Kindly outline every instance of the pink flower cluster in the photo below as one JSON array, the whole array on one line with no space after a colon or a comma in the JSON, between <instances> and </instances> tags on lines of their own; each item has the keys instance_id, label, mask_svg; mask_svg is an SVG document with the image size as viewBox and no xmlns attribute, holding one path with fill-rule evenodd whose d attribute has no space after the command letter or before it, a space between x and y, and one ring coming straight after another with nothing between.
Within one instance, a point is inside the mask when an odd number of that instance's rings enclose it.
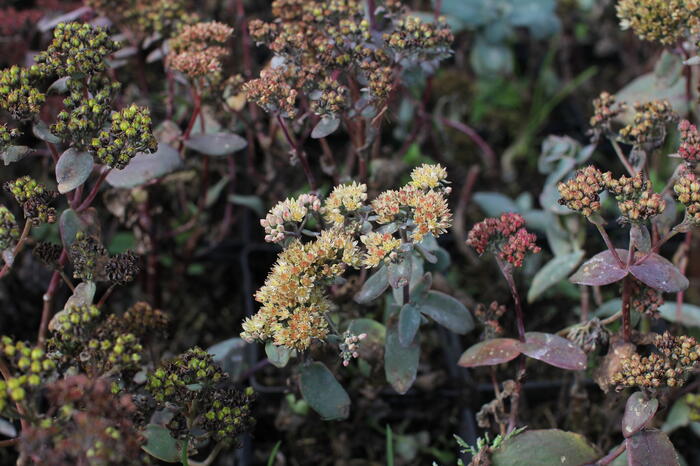
<instances>
[{"instance_id":1,"label":"pink flower cluster","mask_svg":"<svg viewBox=\"0 0 700 466\"><path fill-rule=\"evenodd\" d=\"M529 233L523 226L525 222L521 215L514 213L504 213L498 218L488 218L476 224L468 234L467 244L473 248L480 255L489 250L493 251L499 257L517 267L522 266L524 258L528 252L537 253L542 249L535 245L536 235Z\"/></svg>"},{"instance_id":2,"label":"pink flower cluster","mask_svg":"<svg viewBox=\"0 0 700 466\"><path fill-rule=\"evenodd\" d=\"M681 142L678 151L679 156L686 162L693 165L700 162L700 134L699 134L696 126L692 124L687 120L682 120L679 125L680 137Z\"/></svg>"}]
</instances>

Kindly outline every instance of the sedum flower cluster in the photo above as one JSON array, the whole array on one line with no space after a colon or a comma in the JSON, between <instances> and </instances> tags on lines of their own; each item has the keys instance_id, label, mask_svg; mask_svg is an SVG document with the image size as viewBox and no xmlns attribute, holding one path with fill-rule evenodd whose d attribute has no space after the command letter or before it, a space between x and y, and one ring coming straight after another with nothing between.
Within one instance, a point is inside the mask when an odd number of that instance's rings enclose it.
<instances>
[{"instance_id":1,"label":"sedum flower cluster","mask_svg":"<svg viewBox=\"0 0 700 466\"><path fill-rule=\"evenodd\" d=\"M673 45L685 38L700 31L700 3L696 0L620 0L617 5L617 13L622 29L631 29L639 37L644 40L653 41L666 45Z\"/></svg>"},{"instance_id":2,"label":"sedum flower cluster","mask_svg":"<svg viewBox=\"0 0 700 466\"><path fill-rule=\"evenodd\" d=\"M123 285L133 280L141 270L139 257L131 252L122 253L111 256L99 239L83 232L78 232L68 251L68 255L73 268L73 276L77 279L100 282L109 282L116 284Z\"/></svg>"},{"instance_id":3,"label":"sedum flower cluster","mask_svg":"<svg viewBox=\"0 0 700 466\"><path fill-rule=\"evenodd\" d=\"M26 68L14 66L0 72L0 108L7 110L12 117L19 120L37 118L45 99L45 93L39 89L48 82L62 83L65 87L63 105L49 131L64 144L76 150L90 152L100 162L114 168L124 168L138 152L153 153L158 148L153 134L149 110L133 105L118 111L114 108L114 101L121 86L107 74L107 58L118 49L119 44L113 41L105 29L87 24L75 23L60 23L54 28L52 43L35 57L36 64ZM8 142L0 131L4 145ZM19 136L16 131L11 136Z\"/></svg>"},{"instance_id":4,"label":"sedum flower cluster","mask_svg":"<svg viewBox=\"0 0 700 466\"><path fill-rule=\"evenodd\" d=\"M635 111L633 118L632 123L620 129L619 134L622 141L635 146L650 145L654 147L660 145L666 137L666 124L677 121L678 115L674 112L670 103L665 100L657 100L649 102L637 103L633 106Z\"/></svg>"},{"instance_id":5,"label":"sedum flower cluster","mask_svg":"<svg viewBox=\"0 0 700 466\"><path fill-rule=\"evenodd\" d=\"M700 225L700 180L696 174L688 168L683 168L674 186L674 190L680 203L685 207L685 220L695 225Z\"/></svg>"},{"instance_id":6,"label":"sedum flower cluster","mask_svg":"<svg viewBox=\"0 0 700 466\"><path fill-rule=\"evenodd\" d=\"M573 178L559 183L557 187L560 195L559 203L588 217L598 213L601 208L600 193L606 190L615 197L620 211L624 220L633 223L642 223L663 212L666 205L662 195L653 191L650 181L640 174L630 177L623 175L616 179L611 172L602 172L594 166L588 166L583 169L577 171Z\"/></svg>"},{"instance_id":7,"label":"sedum flower cluster","mask_svg":"<svg viewBox=\"0 0 700 466\"><path fill-rule=\"evenodd\" d=\"M622 358L620 370L612 375L612 381L616 384L618 391L628 387L643 387L647 388L676 387L682 386L690 373L694 368L700 356L700 346L694 338L685 336L676 337L667 332L662 335L656 335L653 344L659 351L646 356L635 353L628 358Z\"/></svg>"},{"instance_id":8,"label":"sedum flower cluster","mask_svg":"<svg viewBox=\"0 0 700 466\"><path fill-rule=\"evenodd\" d=\"M255 422L251 410L255 394L251 387L241 390L232 385L227 375L213 360L212 356L202 349L195 347L182 354L153 371L148 376L146 388L160 406L167 404L179 407L183 415L188 417L187 422L188 429L181 434L189 435L188 431L202 429L217 441L229 446L236 446L240 435L251 429ZM173 430L180 431L179 426L172 425Z\"/></svg>"},{"instance_id":9,"label":"sedum flower cluster","mask_svg":"<svg viewBox=\"0 0 700 466\"><path fill-rule=\"evenodd\" d=\"M680 133L680 145L678 151L678 156L687 164L694 167L700 160L700 134L699 134L696 126L692 124L687 120L682 120L679 124L678 128Z\"/></svg>"},{"instance_id":10,"label":"sedum flower cluster","mask_svg":"<svg viewBox=\"0 0 700 466\"><path fill-rule=\"evenodd\" d=\"M7 336L1 336L0 341L0 358L9 363L10 378L0 378L0 415L14 417L19 413L15 405L26 405L34 396L39 394L43 380L53 374L56 367L55 363L50 359L42 349L32 347L27 343L20 341L15 341Z\"/></svg>"},{"instance_id":11,"label":"sedum flower cluster","mask_svg":"<svg viewBox=\"0 0 700 466\"><path fill-rule=\"evenodd\" d=\"M365 13L365 2L357 0L327 2L319 0L273 0L272 9L275 20L269 23L258 20L251 21L249 25L251 37L260 44L265 44L277 58L271 67L261 72L260 77L245 84L244 89L249 99L269 112L278 112L294 118L298 96L304 95L311 99L311 110L318 115L335 115L351 106L349 88L352 81L362 83L362 97L376 104L382 104L394 89L400 68L418 64L429 69L439 60L449 55L453 35L443 18L432 24L405 13L399 2L389 1L382 7L383 15L378 15L373 25Z\"/></svg>"},{"instance_id":12,"label":"sedum flower cluster","mask_svg":"<svg viewBox=\"0 0 700 466\"><path fill-rule=\"evenodd\" d=\"M521 267L527 253L538 253L542 250L536 244L536 235L529 233L524 227L525 221L521 215L514 213L504 213L498 218L488 218L476 224L468 234L467 244L473 248L480 256L487 252L495 255L500 259L516 267Z\"/></svg>"},{"instance_id":13,"label":"sedum flower cluster","mask_svg":"<svg viewBox=\"0 0 700 466\"><path fill-rule=\"evenodd\" d=\"M15 217L6 206L0 205L0 251L3 251L13 246L20 237L20 232Z\"/></svg>"},{"instance_id":14,"label":"sedum flower cluster","mask_svg":"<svg viewBox=\"0 0 700 466\"><path fill-rule=\"evenodd\" d=\"M113 22L128 29L140 39L144 39L150 36L157 35L162 37L169 38L184 25L194 23L197 18L196 14L190 13L186 0L87 0L86 4L101 15L108 17Z\"/></svg>"},{"instance_id":15,"label":"sedum flower cluster","mask_svg":"<svg viewBox=\"0 0 700 466\"><path fill-rule=\"evenodd\" d=\"M204 22L184 26L179 34L169 41L169 51L165 61L168 67L184 74L194 81L204 77L217 77L220 73L222 66L222 60L227 56L229 52L225 44L233 33L233 29L226 25L218 22Z\"/></svg>"},{"instance_id":16,"label":"sedum flower cluster","mask_svg":"<svg viewBox=\"0 0 700 466\"><path fill-rule=\"evenodd\" d=\"M340 279L348 269L373 268L401 261L411 253L414 246L428 236L438 237L450 227L452 215L446 201L450 190L445 169L439 165L425 165L412 170L410 183L398 190L385 191L368 204L367 186L356 182L335 187L323 202L314 194L304 195L278 203L261 222L265 230L267 241L279 243L284 247L263 286L254 296L262 306L258 312L243 323L242 337L248 341L269 341L276 345L302 351L307 349L313 340L324 340L329 332L326 314L332 309L332 304L326 295L326 287ZM319 228L320 232L308 231L312 222Z\"/></svg>"},{"instance_id":17,"label":"sedum flower cluster","mask_svg":"<svg viewBox=\"0 0 700 466\"><path fill-rule=\"evenodd\" d=\"M48 205L57 197L58 193L52 190L28 176L24 176L4 184L4 189L11 194L18 203L22 206L25 218L34 225L38 225L42 223L54 223L56 220L56 209Z\"/></svg>"}]
</instances>

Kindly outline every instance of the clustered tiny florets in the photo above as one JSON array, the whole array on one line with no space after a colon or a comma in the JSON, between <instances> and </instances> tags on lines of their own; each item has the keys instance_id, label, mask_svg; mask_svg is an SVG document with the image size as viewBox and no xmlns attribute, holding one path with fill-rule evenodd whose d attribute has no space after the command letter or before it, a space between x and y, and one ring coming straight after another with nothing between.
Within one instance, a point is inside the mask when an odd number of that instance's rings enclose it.
<instances>
[{"instance_id":1,"label":"clustered tiny florets","mask_svg":"<svg viewBox=\"0 0 700 466\"><path fill-rule=\"evenodd\" d=\"M667 100L657 100L649 102L637 103L633 106L635 111L633 118L632 123L620 129L619 134L620 138L625 142L629 144L638 146L647 145L656 146L662 143L666 136L666 125L677 120L678 116L673 110L672 106Z\"/></svg>"},{"instance_id":2,"label":"clustered tiny florets","mask_svg":"<svg viewBox=\"0 0 700 466\"><path fill-rule=\"evenodd\" d=\"M359 357L359 343L367 337L367 333L362 333L357 335L347 331L342 336L342 341L339 345L340 352L340 356L343 366L349 366L351 360Z\"/></svg>"},{"instance_id":3,"label":"clustered tiny florets","mask_svg":"<svg viewBox=\"0 0 700 466\"><path fill-rule=\"evenodd\" d=\"M14 215L4 206L0 205L0 251L3 251L13 246L20 237L20 232Z\"/></svg>"},{"instance_id":4,"label":"clustered tiny florets","mask_svg":"<svg viewBox=\"0 0 700 466\"><path fill-rule=\"evenodd\" d=\"M192 79L215 76L222 70L222 60L229 54L228 49L224 46L234 31L227 25L217 22L205 22L184 26L181 32L174 38L169 41L170 50L166 58L166 63L168 67L181 72Z\"/></svg>"},{"instance_id":5,"label":"clustered tiny florets","mask_svg":"<svg viewBox=\"0 0 700 466\"><path fill-rule=\"evenodd\" d=\"M32 347L27 343L20 341L15 341L9 337L3 335L0 339L0 356L10 364L11 375L8 379L0 378L0 415L14 417L18 414L15 408L15 403L21 403L33 394L38 393L43 379L51 374L55 369L55 364L42 349Z\"/></svg>"},{"instance_id":6,"label":"clustered tiny florets","mask_svg":"<svg viewBox=\"0 0 700 466\"><path fill-rule=\"evenodd\" d=\"M503 213L500 218L488 218L476 224L468 234L467 244L473 248L480 256L486 252L492 252L499 258L517 267L522 266L524 258L528 252L537 253L542 249L535 245L536 235L529 233L524 227L525 221L521 215L513 213Z\"/></svg>"},{"instance_id":7,"label":"clustered tiny florets","mask_svg":"<svg viewBox=\"0 0 700 466\"><path fill-rule=\"evenodd\" d=\"M39 91L34 84L40 77L40 73L36 67L28 68L24 68L14 65L9 68L0 71L0 108L9 112L12 117L18 120L28 119L38 114L46 99L45 94Z\"/></svg>"},{"instance_id":8,"label":"clustered tiny florets","mask_svg":"<svg viewBox=\"0 0 700 466\"><path fill-rule=\"evenodd\" d=\"M301 225L309 213L319 211L321 207L321 200L314 194L303 194L296 198L291 198L280 202L272 208L265 218L260 220L261 225L265 230L265 241L272 242L280 242L285 238L288 224Z\"/></svg>"},{"instance_id":9,"label":"clustered tiny florets","mask_svg":"<svg viewBox=\"0 0 700 466\"><path fill-rule=\"evenodd\" d=\"M242 337L248 341L258 340L271 341L276 345L304 351L315 340L323 340L329 332L326 314L333 307L325 292L325 288L343 275L348 268L373 268L400 262L412 249L414 244L423 241L429 234L437 238L449 228L452 216L445 196L450 192L446 171L442 166L425 164L413 170L410 183L395 191L384 191L368 206L366 185L354 182L336 187L323 203L315 194L307 194L278 203L261 222L266 234L266 241L279 242L284 248L265 283L254 296L263 305L258 313L244 321ZM314 224L321 229L320 233L309 231L307 222L313 216ZM314 239L306 243L300 239L308 235ZM382 226L374 230L373 222ZM518 247L515 238L512 247Z\"/></svg>"},{"instance_id":10,"label":"clustered tiny florets","mask_svg":"<svg viewBox=\"0 0 700 466\"><path fill-rule=\"evenodd\" d=\"M698 15L700 11L700 3L696 0L620 0L617 5L617 12L622 29L631 29L641 39L658 42L665 45L672 45L690 35L697 33L700 26Z\"/></svg>"},{"instance_id":11,"label":"clustered tiny florets","mask_svg":"<svg viewBox=\"0 0 700 466\"><path fill-rule=\"evenodd\" d=\"M35 225L42 223L54 223L56 220L56 209L48 205L58 196L57 192L50 190L29 176L24 176L4 184L5 190L9 192L23 208L25 218L30 221Z\"/></svg>"},{"instance_id":12,"label":"clustered tiny florets","mask_svg":"<svg viewBox=\"0 0 700 466\"><path fill-rule=\"evenodd\" d=\"M594 166L589 166L585 168L577 171L574 177L566 181L560 182L557 186L560 195L559 204L563 205L588 217L599 211L601 207L600 198L600 193L604 190L603 177L603 173Z\"/></svg>"},{"instance_id":13,"label":"clustered tiny florets","mask_svg":"<svg viewBox=\"0 0 700 466\"><path fill-rule=\"evenodd\" d=\"M683 204L686 210L686 221L696 225L700 225L700 180L690 169L684 169L681 172L674 186L674 190L680 203Z\"/></svg>"},{"instance_id":14,"label":"clustered tiny florets","mask_svg":"<svg viewBox=\"0 0 700 466\"><path fill-rule=\"evenodd\" d=\"M100 131L97 137L93 138L91 142L91 149L103 164L119 169L124 168L139 152L154 153L157 149L157 142L152 132L152 123L149 109L132 104L131 106L111 115L111 126L109 131Z\"/></svg>"},{"instance_id":15,"label":"clustered tiny florets","mask_svg":"<svg viewBox=\"0 0 700 466\"><path fill-rule=\"evenodd\" d=\"M637 353L632 354L629 358L623 358L620 370L612 375L612 380L616 385L618 390L633 386L650 388L671 387L678 387L683 385L689 374L695 366L700 355L700 347L695 338L684 336L676 337L667 332L662 335L656 335L652 344L660 351L643 357Z\"/></svg>"},{"instance_id":16,"label":"clustered tiny florets","mask_svg":"<svg viewBox=\"0 0 700 466\"><path fill-rule=\"evenodd\" d=\"M612 125L614 120L626 110L626 105L623 103L618 103L614 95L607 92L602 92L598 98L593 101L594 109L594 114L590 119L591 133L595 142L602 136L609 136L613 134Z\"/></svg>"},{"instance_id":17,"label":"clustered tiny florets","mask_svg":"<svg viewBox=\"0 0 700 466\"><path fill-rule=\"evenodd\" d=\"M35 59L43 73L61 76L92 75L106 71L106 58L118 49L119 45L112 40L105 29L86 24L74 23L58 23L53 32L53 40L46 50L41 52Z\"/></svg>"},{"instance_id":18,"label":"clustered tiny florets","mask_svg":"<svg viewBox=\"0 0 700 466\"><path fill-rule=\"evenodd\" d=\"M699 134L696 126L692 124L687 120L683 120L679 123L680 139L680 146L678 150L678 155L688 164L694 166L700 161L700 134Z\"/></svg>"}]
</instances>

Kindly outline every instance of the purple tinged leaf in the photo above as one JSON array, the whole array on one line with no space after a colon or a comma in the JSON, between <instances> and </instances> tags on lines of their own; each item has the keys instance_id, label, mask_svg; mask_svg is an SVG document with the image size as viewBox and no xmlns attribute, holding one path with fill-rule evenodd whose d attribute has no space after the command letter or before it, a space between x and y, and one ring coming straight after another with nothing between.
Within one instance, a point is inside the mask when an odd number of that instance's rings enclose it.
<instances>
[{"instance_id":1,"label":"purple tinged leaf","mask_svg":"<svg viewBox=\"0 0 700 466\"><path fill-rule=\"evenodd\" d=\"M680 464L675 448L666 434L660 431L652 430L642 431L626 439L626 447L628 460L628 464L632 466L679 466Z\"/></svg>"},{"instance_id":2,"label":"purple tinged leaf","mask_svg":"<svg viewBox=\"0 0 700 466\"><path fill-rule=\"evenodd\" d=\"M587 366L587 358L584 352L580 348L570 341L562 337L551 334L536 332L529 332L525 334L526 342L520 346L522 353L530 357L562 369L571 370L584 370Z\"/></svg>"},{"instance_id":3,"label":"purple tinged leaf","mask_svg":"<svg viewBox=\"0 0 700 466\"><path fill-rule=\"evenodd\" d=\"M577 284L591 286L602 286L616 282L628 275L628 271L620 267L616 259L610 251L606 250L596 255L584 263L569 279L572 283ZM617 248L617 251L623 261L628 252Z\"/></svg>"},{"instance_id":4,"label":"purple tinged leaf","mask_svg":"<svg viewBox=\"0 0 700 466\"><path fill-rule=\"evenodd\" d=\"M659 405L658 399L654 398L649 401L642 392L636 392L629 397L627 401L622 421L622 432L625 438L629 438L641 430L654 417Z\"/></svg>"},{"instance_id":5,"label":"purple tinged leaf","mask_svg":"<svg viewBox=\"0 0 700 466\"><path fill-rule=\"evenodd\" d=\"M648 286L662 292L673 293L685 290L689 285L688 279L684 276L682 272L669 261L656 253L652 253L649 257L644 260L641 264L630 266L630 271L634 277Z\"/></svg>"},{"instance_id":6,"label":"purple tinged leaf","mask_svg":"<svg viewBox=\"0 0 700 466\"><path fill-rule=\"evenodd\" d=\"M517 340L509 338L494 338L476 344L472 346L463 353L458 361L458 365L465 367L475 367L496 365L508 362L514 359L521 354L521 342Z\"/></svg>"}]
</instances>

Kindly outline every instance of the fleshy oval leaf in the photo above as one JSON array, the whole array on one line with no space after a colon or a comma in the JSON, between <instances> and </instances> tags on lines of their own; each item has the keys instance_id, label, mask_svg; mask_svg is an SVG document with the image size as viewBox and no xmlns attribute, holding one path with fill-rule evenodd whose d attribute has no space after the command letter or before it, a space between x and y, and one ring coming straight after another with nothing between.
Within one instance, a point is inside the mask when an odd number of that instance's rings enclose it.
<instances>
[{"instance_id":1,"label":"fleshy oval leaf","mask_svg":"<svg viewBox=\"0 0 700 466\"><path fill-rule=\"evenodd\" d=\"M458 300L453 297L441 292L431 290L427 292L427 296L419 302L419 311L431 318L444 327L457 334L466 334L474 328L474 323L472 315L466 307Z\"/></svg>"},{"instance_id":2,"label":"fleshy oval leaf","mask_svg":"<svg viewBox=\"0 0 700 466\"><path fill-rule=\"evenodd\" d=\"M340 124L340 119L336 117L323 116L320 120L314 127L310 136L314 139L324 138L328 136L337 130Z\"/></svg>"},{"instance_id":3,"label":"fleshy oval leaf","mask_svg":"<svg viewBox=\"0 0 700 466\"><path fill-rule=\"evenodd\" d=\"M354 296L354 300L359 304L367 304L375 300L385 292L389 286L388 275L388 270L386 266L382 266L366 280L359 292Z\"/></svg>"},{"instance_id":4,"label":"fleshy oval leaf","mask_svg":"<svg viewBox=\"0 0 700 466\"><path fill-rule=\"evenodd\" d=\"M204 134L196 134L185 141L185 146L195 151L206 155L219 157L232 154L243 149L247 146L247 141L242 137L234 133L220 132L222 133Z\"/></svg>"},{"instance_id":5,"label":"fleshy oval leaf","mask_svg":"<svg viewBox=\"0 0 700 466\"><path fill-rule=\"evenodd\" d=\"M138 153L124 169L114 169L107 175L106 180L111 186L118 188L131 188L140 186L152 180L163 176L172 172L178 168L182 162L177 151L170 144L159 143L157 151L153 154L143 153Z\"/></svg>"},{"instance_id":6,"label":"fleshy oval leaf","mask_svg":"<svg viewBox=\"0 0 700 466\"><path fill-rule=\"evenodd\" d=\"M458 361L458 365L465 367L475 367L496 365L508 362L514 359L521 354L521 342L517 340L509 338L494 338L476 344L472 346L463 353Z\"/></svg>"},{"instance_id":7,"label":"fleshy oval leaf","mask_svg":"<svg viewBox=\"0 0 700 466\"><path fill-rule=\"evenodd\" d=\"M630 437L625 440L628 460L628 464L634 466L679 466L680 464L678 456L673 445L667 435L661 431L651 430L644 430Z\"/></svg>"},{"instance_id":8,"label":"fleshy oval leaf","mask_svg":"<svg viewBox=\"0 0 700 466\"><path fill-rule=\"evenodd\" d=\"M547 430L530 430L517 435L507 440L492 453L491 460L493 466L577 466L593 462L601 456L599 451L593 446L580 434L554 429Z\"/></svg>"},{"instance_id":9,"label":"fleshy oval leaf","mask_svg":"<svg viewBox=\"0 0 700 466\"><path fill-rule=\"evenodd\" d=\"M558 368L569 370L581 370L586 369L587 363L587 359L585 354L580 348L570 341L557 335L538 332L529 332L525 334L525 342L521 347L522 353L534 359L536 359Z\"/></svg>"},{"instance_id":10,"label":"fleshy oval leaf","mask_svg":"<svg viewBox=\"0 0 700 466\"><path fill-rule=\"evenodd\" d=\"M625 269L620 267L610 250L606 250L596 255L584 263L569 279L572 283L577 284L591 286L601 286L610 284L619 281L630 273ZM616 249L621 258L627 256L627 251Z\"/></svg>"},{"instance_id":11,"label":"fleshy oval leaf","mask_svg":"<svg viewBox=\"0 0 700 466\"><path fill-rule=\"evenodd\" d=\"M173 463L179 462L180 456L180 451L177 440L173 438L168 429L163 426L155 424L149 424L143 432L146 442L142 447L148 454L162 461Z\"/></svg>"},{"instance_id":12,"label":"fleshy oval leaf","mask_svg":"<svg viewBox=\"0 0 700 466\"><path fill-rule=\"evenodd\" d=\"M350 410L350 399L346 391L335 378L328 368L323 364L319 362L314 362L300 367L300 387L301 393L309 405L325 420L340 420L348 417Z\"/></svg>"},{"instance_id":13,"label":"fleshy oval leaf","mask_svg":"<svg viewBox=\"0 0 700 466\"><path fill-rule=\"evenodd\" d=\"M282 346L278 346L268 341L265 346L265 350L267 357L271 364L278 368L282 368L286 366L290 359L292 355L292 350L286 347Z\"/></svg>"},{"instance_id":14,"label":"fleshy oval leaf","mask_svg":"<svg viewBox=\"0 0 700 466\"><path fill-rule=\"evenodd\" d=\"M401 345L399 338L398 323L398 319L394 318L387 327L384 358L386 379L395 390L400 394L405 394L410 388L415 380L420 356L420 349L416 337L408 347Z\"/></svg>"},{"instance_id":15,"label":"fleshy oval leaf","mask_svg":"<svg viewBox=\"0 0 700 466\"><path fill-rule=\"evenodd\" d=\"M682 272L669 261L656 253L652 253L639 264L634 264L630 266L630 271L634 277L648 286L662 292L673 293L684 290L689 286L689 282Z\"/></svg>"},{"instance_id":16,"label":"fleshy oval leaf","mask_svg":"<svg viewBox=\"0 0 700 466\"><path fill-rule=\"evenodd\" d=\"M640 431L654 417L659 405L658 398L649 399L641 392L635 392L628 398L622 420L622 432L625 438L630 437Z\"/></svg>"},{"instance_id":17,"label":"fleshy oval leaf","mask_svg":"<svg viewBox=\"0 0 700 466\"><path fill-rule=\"evenodd\" d=\"M400 344L405 347L410 346L413 341L420 326L421 318L419 310L415 305L409 303L402 306L399 316L398 331Z\"/></svg>"},{"instance_id":18,"label":"fleshy oval leaf","mask_svg":"<svg viewBox=\"0 0 700 466\"><path fill-rule=\"evenodd\" d=\"M87 152L80 152L70 148L61 155L56 165L55 171L58 191L63 194L71 191L82 185L86 181L90 175L94 165L94 161L92 155Z\"/></svg>"}]
</instances>

